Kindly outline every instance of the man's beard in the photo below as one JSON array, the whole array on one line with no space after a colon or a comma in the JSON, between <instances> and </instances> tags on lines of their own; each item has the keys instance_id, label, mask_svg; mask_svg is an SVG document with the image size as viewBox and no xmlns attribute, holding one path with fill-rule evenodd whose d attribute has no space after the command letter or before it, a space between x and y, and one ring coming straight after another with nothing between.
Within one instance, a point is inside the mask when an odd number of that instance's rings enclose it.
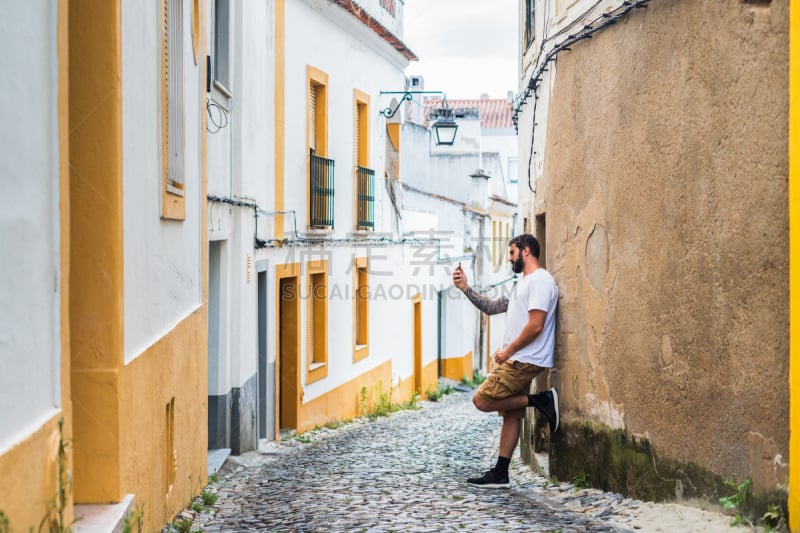
<instances>
[{"instance_id":1,"label":"man's beard","mask_svg":"<svg viewBox=\"0 0 800 533\"><path fill-rule=\"evenodd\" d=\"M522 258L518 258L518 259L512 262L512 269L514 273L518 274L523 272L524 266L524 262Z\"/></svg>"}]
</instances>

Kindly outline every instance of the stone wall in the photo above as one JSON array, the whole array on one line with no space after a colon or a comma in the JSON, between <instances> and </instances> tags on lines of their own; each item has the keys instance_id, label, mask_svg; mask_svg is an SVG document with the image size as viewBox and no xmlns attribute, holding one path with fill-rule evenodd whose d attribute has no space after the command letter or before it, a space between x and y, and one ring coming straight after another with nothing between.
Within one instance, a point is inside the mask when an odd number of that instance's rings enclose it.
<instances>
[{"instance_id":1,"label":"stone wall","mask_svg":"<svg viewBox=\"0 0 800 533\"><path fill-rule=\"evenodd\" d=\"M613 434L618 442L633 443L657 457L685 473L685 480L666 472L672 491L660 491L652 497L679 496L693 482L709 486L695 495L714 499L723 479L751 477L755 494L767 497L785 492L788 479L789 408L787 125L788 101L788 1L765 2L676 0L652 3L558 56L549 104L543 178L537 180L533 215L546 230L548 268L558 281L560 292L557 352L552 381L559 388L564 427L551 444L551 472L563 480L579 474L577 467L611 479L628 467L626 462L593 470L606 456L588 453L577 441L595 441ZM589 481L609 487L602 478ZM566 461L571 451L582 455Z\"/></svg>"}]
</instances>

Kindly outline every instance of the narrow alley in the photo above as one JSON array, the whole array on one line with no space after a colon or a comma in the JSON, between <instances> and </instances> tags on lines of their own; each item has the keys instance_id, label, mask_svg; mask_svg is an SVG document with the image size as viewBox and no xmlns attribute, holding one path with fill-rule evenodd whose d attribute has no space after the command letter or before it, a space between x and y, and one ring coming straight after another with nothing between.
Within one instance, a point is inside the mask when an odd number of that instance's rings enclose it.
<instances>
[{"instance_id":1,"label":"narrow alley","mask_svg":"<svg viewBox=\"0 0 800 533\"><path fill-rule=\"evenodd\" d=\"M310 443L294 439L269 444L270 449L229 458L219 473L220 480L209 487L219 495L210 512L195 513L193 529L208 532L293 531L607 531L657 530L637 524L637 509L653 505L593 489L577 490L572 484L553 482L532 472L516 456L511 466L511 490L476 489L466 486L465 478L490 467L495 453L500 418L475 411L468 393L456 393L436 402L422 402L422 409L402 411L370 423L355 422L334 430L323 429L310 432ZM675 529L666 505L659 513L666 531L728 531L727 517L694 509L681 529Z\"/></svg>"}]
</instances>

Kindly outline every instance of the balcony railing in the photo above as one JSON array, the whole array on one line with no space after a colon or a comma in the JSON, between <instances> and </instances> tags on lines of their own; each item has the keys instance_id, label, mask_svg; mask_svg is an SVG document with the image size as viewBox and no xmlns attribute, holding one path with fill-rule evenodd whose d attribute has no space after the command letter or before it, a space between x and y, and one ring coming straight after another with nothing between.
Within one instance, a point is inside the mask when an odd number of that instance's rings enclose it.
<instances>
[{"instance_id":1,"label":"balcony railing","mask_svg":"<svg viewBox=\"0 0 800 533\"><path fill-rule=\"evenodd\" d=\"M334 224L334 161L316 155L312 152L310 156L310 191L311 195L310 202L310 226L317 228L332 228Z\"/></svg>"},{"instance_id":2,"label":"balcony railing","mask_svg":"<svg viewBox=\"0 0 800 533\"><path fill-rule=\"evenodd\" d=\"M357 183L357 229L374 229L374 178L375 174L374 170L358 166L356 167Z\"/></svg>"}]
</instances>

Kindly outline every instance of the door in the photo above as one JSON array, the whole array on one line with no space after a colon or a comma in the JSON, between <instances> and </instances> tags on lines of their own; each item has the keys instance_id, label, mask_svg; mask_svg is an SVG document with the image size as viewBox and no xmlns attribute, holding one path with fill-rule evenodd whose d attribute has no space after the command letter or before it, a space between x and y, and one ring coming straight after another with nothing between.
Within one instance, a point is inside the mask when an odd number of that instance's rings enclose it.
<instances>
[{"instance_id":1,"label":"door","mask_svg":"<svg viewBox=\"0 0 800 533\"><path fill-rule=\"evenodd\" d=\"M267 274L265 269L258 272L258 305L257 309L258 331L258 435L260 439L275 440L275 362L269 362L267 351Z\"/></svg>"},{"instance_id":2,"label":"door","mask_svg":"<svg viewBox=\"0 0 800 533\"><path fill-rule=\"evenodd\" d=\"M280 278L279 295L279 381L278 386L279 392L278 421L280 430L288 430L297 428L299 400L299 321L300 317L299 296L299 277L292 277Z\"/></svg>"}]
</instances>

